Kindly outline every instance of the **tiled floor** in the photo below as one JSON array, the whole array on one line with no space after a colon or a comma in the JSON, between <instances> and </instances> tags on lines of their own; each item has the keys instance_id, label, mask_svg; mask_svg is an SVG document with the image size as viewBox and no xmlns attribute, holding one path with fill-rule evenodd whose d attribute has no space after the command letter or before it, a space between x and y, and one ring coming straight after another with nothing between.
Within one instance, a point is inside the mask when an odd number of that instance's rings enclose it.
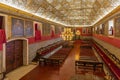
<instances>
[{"instance_id":1,"label":"tiled floor","mask_svg":"<svg viewBox=\"0 0 120 80\"><path fill-rule=\"evenodd\" d=\"M46 66L38 65L36 68L36 65L32 65L28 66L18 69L18 72L12 72L6 76L10 79L8 80L20 80L18 79L22 80L103 80L103 72L97 73L98 72L93 72L89 71L92 72L90 73L87 71L81 71L80 73L76 73L75 70L75 60L78 60L80 56L79 57L80 53L80 44L78 41L74 46L74 47L67 58L66 59L62 66L58 67L60 66ZM93 79L92 79L93 77L91 79L89 78L91 74L95 77L97 76L97 78ZM31 71L29 70L34 69ZM22 76L25 75L24 77ZM82 77L78 77L81 76L82 76ZM83 77L83 79L81 78ZM11 74L12 73L14 74ZM27 73L29 74L26 74Z\"/></svg>"}]
</instances>

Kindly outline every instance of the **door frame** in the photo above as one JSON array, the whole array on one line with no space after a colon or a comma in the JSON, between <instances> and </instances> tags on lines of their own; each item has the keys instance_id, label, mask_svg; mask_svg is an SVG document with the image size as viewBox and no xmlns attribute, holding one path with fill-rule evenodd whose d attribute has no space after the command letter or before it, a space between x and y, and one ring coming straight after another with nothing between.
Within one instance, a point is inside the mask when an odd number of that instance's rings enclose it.
<instances>
[{"instance_id":1,"label":"door frame","mask_svg":"<svg viewBox=\"0 0 120 80\"><path fill-rule=\"evenodd\" d=\"M28 39L24 38L13 38L15 39L11 39L6 42L6 44L12 41L18 40L22 40L23 42L23 65L28 65L29 63L29 59L28 55L29 57L28 52ZM3 56L4 54L3 59L3 68L5 73L6 69L6 45L4 43L3 47L4 45L3 50Z\"/></svg>"}]
</instances>

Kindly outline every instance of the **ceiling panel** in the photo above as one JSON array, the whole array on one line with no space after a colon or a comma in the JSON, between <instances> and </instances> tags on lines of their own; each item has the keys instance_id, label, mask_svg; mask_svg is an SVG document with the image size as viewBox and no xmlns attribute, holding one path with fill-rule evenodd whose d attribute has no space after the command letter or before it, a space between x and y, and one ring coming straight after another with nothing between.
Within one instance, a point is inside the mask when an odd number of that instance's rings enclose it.
<instances>
[{"instance_id":1,"label":"ceiling panel","mask_svg":"<svg viewBox=\"0 0 120 80\"><path fill-rule=\"evenodd\" d=\"M1 2L2 3L15 7L19 9L27 11L35 14L41 16L39 17L43 16L47 18L47 17L52 20L54 21L58 21L62 24L67 25L73 25L71 26L78 25L92 25L97 21L111 10L119 5L120 5L120 0L0 0Z\"/></svg>"}]
</instances>

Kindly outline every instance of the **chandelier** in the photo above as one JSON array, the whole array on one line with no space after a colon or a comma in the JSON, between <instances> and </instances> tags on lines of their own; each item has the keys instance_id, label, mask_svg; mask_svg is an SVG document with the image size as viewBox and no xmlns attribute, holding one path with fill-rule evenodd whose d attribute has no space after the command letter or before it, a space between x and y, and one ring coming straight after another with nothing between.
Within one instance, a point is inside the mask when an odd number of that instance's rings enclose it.
<instances>
[{"instance_id":1,"label":"chandelier","mask_svg":"<svg viewBox=\"0 0 120 80\"><path fill-rule=\"evenodd\" d=\"M64 40L68 40L66 41L72 40L73 36L74 36L72 30L71 32L71 28L64 28L64 32L62 32L61 36L63 39Z\"/></svg>"}]
</instances>

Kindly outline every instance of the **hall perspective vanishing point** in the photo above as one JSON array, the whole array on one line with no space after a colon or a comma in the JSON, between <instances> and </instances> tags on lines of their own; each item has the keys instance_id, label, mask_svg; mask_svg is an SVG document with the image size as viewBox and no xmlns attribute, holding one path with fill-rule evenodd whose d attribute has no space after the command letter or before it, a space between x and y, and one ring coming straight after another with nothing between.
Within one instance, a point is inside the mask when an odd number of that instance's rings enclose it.
<instances>
[{"instance_id":1,"label":"hall perspective vanishing point","mask_svg":"<svg viewBox=\"0 0 120 80\"><path fill-rule=\"evenodd\" d=\"M120 22L120 0L0 0L0 80L120 80Z\"/></svg>"}]
</instances>

